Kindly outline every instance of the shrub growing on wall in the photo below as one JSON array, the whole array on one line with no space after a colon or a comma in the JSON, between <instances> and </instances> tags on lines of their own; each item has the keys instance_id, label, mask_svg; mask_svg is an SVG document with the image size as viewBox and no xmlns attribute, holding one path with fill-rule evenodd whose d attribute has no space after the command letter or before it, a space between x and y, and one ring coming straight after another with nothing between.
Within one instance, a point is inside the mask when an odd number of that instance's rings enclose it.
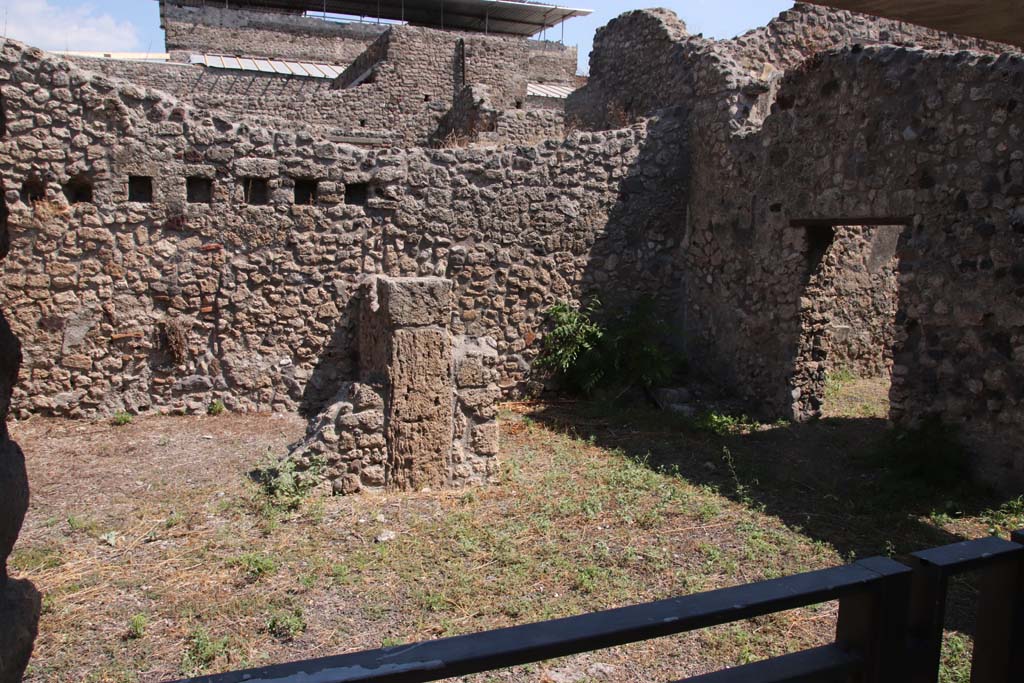
<instances>
[{"instance_id":1,"label":"shrub growing on wall","mask_svg":"<svg viewBox=\"0 0 1024 683\"><path fill-rule=\"evenodd\" d=\"M552 327L543 340L541 353L534 365L537 369L551 373L561 388L572 393L590 395L600 391L609 391L621 395L632 388L647 389L665 385L686 368L683 360L668 344L668 325L658 316L652 301L644 299L617 310L604 310L597 299L582 307L574 307L566 303L558 303L545 312Z\"/></svg>"}]
</instances>

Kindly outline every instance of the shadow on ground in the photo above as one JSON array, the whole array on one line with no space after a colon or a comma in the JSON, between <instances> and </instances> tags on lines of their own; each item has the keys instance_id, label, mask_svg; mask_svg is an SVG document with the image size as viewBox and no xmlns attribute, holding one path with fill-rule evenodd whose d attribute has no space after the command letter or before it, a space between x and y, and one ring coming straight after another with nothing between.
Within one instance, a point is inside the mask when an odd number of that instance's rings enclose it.
<instances>
[{"instance_id":1,"label":"shadow on ground","mask_svg":"<svg viewBox=\"0 0 1024 683\"><path fill-rule=\"evenodd\" d=\"M674 473L694 484L711 487L732 500L764 511L812 539L829 544L850 560L883 554L905 560L911 552L966 540L963 536L945 528L935 520L981 517L988 511L1007 501L982 488L966 484L943 488L899 475L879 466L872 455L878 453L890 436L886 420L874 418L830 418L806 424L783 424L740 433L720 434L696 428L694 422L654 410L634 409L625 411L600 404L580 403L540 406L528 416L552 429L592 441L603 448L614 449L659 471ZM968 633L973 631L975 589L966 581L956 584L950 598L948 628Z\"/></svg>"}]
</instances>

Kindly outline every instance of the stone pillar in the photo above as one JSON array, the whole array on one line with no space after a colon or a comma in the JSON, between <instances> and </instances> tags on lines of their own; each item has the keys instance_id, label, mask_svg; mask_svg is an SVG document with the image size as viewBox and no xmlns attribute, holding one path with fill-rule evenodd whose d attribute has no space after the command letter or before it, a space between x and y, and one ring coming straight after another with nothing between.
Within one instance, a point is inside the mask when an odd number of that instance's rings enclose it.
<instances>
[{"instance_id":1,"label":"stone pillar","mask_svg":"<svg viewBox=\"0 0 1024 683\"><path fill-rule=\"evenodd\" d=\"M386 479L388 488L403 490L444 487L449 484L453 422L452 339L448 329L451 311L451 281L440 278L394 278L378 277L375 283L375 292L364 300L363 326L370 334L360 335L360 357L366 361L363 367L363 380L383 376L387 390L385 396L385 436L388 452Z\"/></svg>"},{"instance_id":2,"label":"stone pillar","mask_svg":"<svg viewBox=\"0 0 1024 683\"><path fill-rule=\"evenodd\" d=\"M347 494L365 490L417 490L474 484L493 480L497 473L498 431L496 405L502 395L496 384L497 345L491 338L453 338L450 332L452 281L439 278L399 278L373 277L364 284L358 323L358 377L343 383L337 395L311 423L306 438L294 447L288 457L304 470L322 472L335 493Z\"/></svg>"},{"instance_id":3,"label":"stone pillar","mask_svg":"<svg viewBox=\"0 0 1024 683\"><path fill-rule=\"evenodd\" d=\"M30 582L8 579L7 561L20 531L28 507L29 489L23 453L16 443L9 438L6 422L13 386L16 381L21 359L20 346L0 310L0 683L15 683L20 681L30 658L37 631L41 605L40 595Z\"/></svg>"}]
</instances>

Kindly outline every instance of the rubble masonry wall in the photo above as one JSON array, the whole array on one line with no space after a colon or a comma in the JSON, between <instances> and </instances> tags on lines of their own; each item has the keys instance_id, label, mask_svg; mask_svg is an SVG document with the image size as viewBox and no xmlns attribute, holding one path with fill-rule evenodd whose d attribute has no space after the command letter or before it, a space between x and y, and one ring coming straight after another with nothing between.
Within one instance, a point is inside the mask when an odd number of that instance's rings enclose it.
<instances>
[{"instance_id":1,"label":"rubble masonry wall","mask_svg":"<svg viewBox=\"0 0 1024 683\"><path fill-rule=\"evenodd\" d=\"M648 125L497 149L367 149L324 141L302 133L276 132L236 123L80 70L64 60L8 41L0 51L0 71L8 131L0 165L10 216L11 253L0 286L13 328L24 340L26 362L16 401L19 411L74 416L129 410L197 411L219 397L233 410L319 410L353 368L353 293L364 275L443 276L455 282L452 334L496 339L502 389L512 393L524 388L546 306L624 278L670 297L673 268L663 254L674 248L674 238L640 226L658 206L641 192L650 179L631 170L653 136L667 156L643 162L655 177L673 177L679 129ZM93 202L69 204L63 189L76 176L92 182ZM153 178L153 202L128 201L128 179L135 175ZM319 180L315 205L294 204L295 178ZM187 202L186 178L211 180L211 202ZM244 190L250 179L267 181L267 204L247 205ZM33 178L42 185L41 201L21 194Z\"/></svg>"}]
</instances>

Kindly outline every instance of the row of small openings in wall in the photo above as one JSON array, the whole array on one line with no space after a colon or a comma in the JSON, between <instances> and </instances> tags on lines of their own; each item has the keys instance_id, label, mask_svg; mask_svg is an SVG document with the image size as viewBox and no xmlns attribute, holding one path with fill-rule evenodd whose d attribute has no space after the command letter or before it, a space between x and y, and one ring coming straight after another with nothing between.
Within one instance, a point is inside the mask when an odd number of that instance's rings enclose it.
<instances>
[{"instance_id":1,"label":"row of small openings in wall","mask_svg":"<svg viewBox=\"0 0 1024 683\"><path fill-rule=\"evenodd\" d=\"M268 178L247 177L240 179L245 203L251 205L266 205L270 203L270 187ZM306 206L315 205L319 202L319 181L312 178L294 178L294 204ZM186 182L187 202L192 203L211 203L213 194L213 180L203 177L189 177ZM345 204L366 205L370 196L369 183L347 183L345 187ZM151 178L148 186L150 201L152 197Z\"/></svg>"},{"instance_id":2,"label":"row of small openings in wall","mask_svg":"<svg viewBox=\"0 0 1024 683\"><path fill-rule=\"evenodd\" d=\"M241 180L244 202L251 205L268 205L270 200L269 180L265 178L248 177ZM79 175L70 179L62 188L69 203L93 203L93 183L87 176ZM189 203L211 203L213 196L213 180L205 177L193 176L186 179L186 196ZM148 176L128 176L128 202L152 203L154 198L153 178ZM319 183L315 178L294 178L294 203L298 205L314 205L318 203ZM46 199L46 183L38 176L31 176L23 182L20 195L22 202L29 205ZM369 183L347 183L345 187L345 204L366 205L371 195Z\"/></svg>"},{"instance_id":3,"label":"row of small openings in wall","mask_svg":"<svg viewBox=\"0 0 1024 683\"><path fill-rule=\"evenodd\" d=\"M63 185L62 189L68 203L72 204L93 202L93 184L91 179L87 176L80 174L71 178ZM30 205L45 200L46 196L46 183L38 176L34 175L29 177L23 182L20 193L20 198L23 203Z\"/></svg>"}]
</instances>

